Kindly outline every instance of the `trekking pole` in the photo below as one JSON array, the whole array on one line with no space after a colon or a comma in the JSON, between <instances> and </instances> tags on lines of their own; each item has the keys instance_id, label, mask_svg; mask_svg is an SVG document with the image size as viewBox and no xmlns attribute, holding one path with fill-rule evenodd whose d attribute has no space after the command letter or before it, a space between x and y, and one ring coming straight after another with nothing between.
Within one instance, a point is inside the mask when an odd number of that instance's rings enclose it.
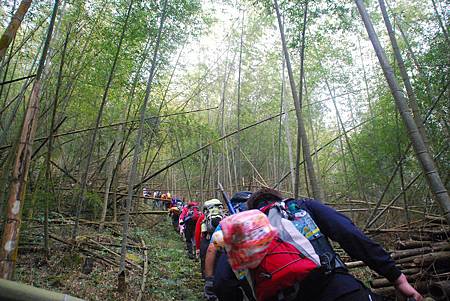
<instances>
[{"instance_id":1,"label":"trekking pole","mask_svg":"<svg viewBox=\"0 0 450 301\"><path fill-rule=\"evenodd\" d=\"M227 206L230 213L231 214L235 214L236 212L235 208L233 207L227 194L224 190L224 189L221 183L218 183L219 189L220 190L223 197L225 201Z\"/></svg>"}]
</instances>

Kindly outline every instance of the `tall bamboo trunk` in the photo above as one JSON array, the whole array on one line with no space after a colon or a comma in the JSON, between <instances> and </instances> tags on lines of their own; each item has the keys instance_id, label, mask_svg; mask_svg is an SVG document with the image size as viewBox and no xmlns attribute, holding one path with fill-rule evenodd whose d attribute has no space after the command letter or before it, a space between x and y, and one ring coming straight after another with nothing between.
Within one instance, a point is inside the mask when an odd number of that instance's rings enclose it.
<instances>
[{"instance_id":1,"label":"tall bamboo trunk","mask_svg":"<svg viewBox=\"0 0 450 301\"><path fill-rule=\"evenodd\" d=\"M448 224L450 224L450 197L444 185L436 168L435 163L426 146L407 104L407 102L395 78L393 69L390 65L376 33L369 15L362 0L354 0L357 6L377 56L384 74L389 86L397 107L401 115L414 149L417 158L426 177L430 189L433 194L435 199L439 204Z\"/></svg>"},{"instance_id":2,"label":"tall bamboo trunk","mask_svg":"<svg viewBox=\"0 0 450 301\"><path fill-rule=\"evenodd\" d=\"M114 59L108 79L103 95L99 110L97 115L95 127L93 131L88 149L88 155L81 183L81 192L79 201L77 201L75 222L72 233L72 238L75 239L78 234L79 219L83 205L85 201L87 191L87 187L89 168L90 167L98 131L103 113L104 108L107 102L109 92L115 72L124 37L126 31L134 0L130 0L125 20L119 41L114 58Z\"/></svg>"},{"instance_id":3,"label":"tall bamboo trunk","mask_svg":"<svg viewBox=\"0 0 450 301\"><path fill-rule=\"evenodd\" d=\"M379 4L382 14L388 33L394 53L397 63L409 100L409 104L412 110L414 120L417 126L425 144L428 148L428 143L427 136L422 118L419 110L416 96L413 89L408 75L406 69L403 58L400 51L394 31L387 12L385 5L384 0L378 0Z\"/></svg>"},{"instance_id":4,"label":"tall bamboo trunk","mask_svg":"<svg viewBox=\"0 0 450 301\"><path fill-rule=\"evenodd\" d=\"M300 59L300 73L299 86L298 99L300 111L302 110L303 102L303 90L304 68L304 63L305 43L306 31L308 8L308 1L306 0L305 5L303 11L303 26L301 34ZM300 162L302 159L301 152L302 142L303 144L302 138L302 134L299 125L297 133L297 143L296 162L295 179L294 194L294 198L298 198L300 189ZM305 187L308 191L308 182L306 174L306 169L305 172ZM306 134L306 128L305 131Z\"/></svg>"},{"instance_id":5,"label":"tall bamboo trunk","mask_svg":"<svg viewBox=\"0 0 450 301\"><path fill-rule=\"evenodd\" d=\"M282 151L282 130L283 122L282 124L283 119L284 99L284 59L282 59L282 80L280 90L280 105L279 109L280 117L279 115L278 134L278 142L277 157L276 170L277 170L276 174L276 178L274 180L274 184L280 178L283 172L282 171L281 165Z\"/></svg>"},{"instance_id":6,"label":"tall bamboo trunk","mask_svg":"<svg viewBox=\"0 0 450 301\"><path fill-rule=\"evenodd\" d=\"M289 124L289 115L288 110L284 107L283 112L284 110L283 124L284 122L285 132L285 137L288 150L289 165L290 171L291 184L292 192L294 191L295 183L295 177L294 172L295 168L294 163L294 159L292 146L292 142L290 129Z\"/></svg>"},{"instance_id":7,"label":"tall bamboo trunk","mask_svg":"<svg viewBox=\"0 0 450 301\"><path fill-rule=\"evenodd\" d=\"M237 128L238 132L237 137L237 147L236 158L237 174L235 182L237 186L235 190L240 190L240 184L242 175L241 160L241 145L240 138L241 104L241 90L242 58L243 46L244 24L244 9L242 13L240 43L239 55L238 74L238 78L237 101Z\"/></svg>"},{"instance_id":8,"label":"tall bamboo trunk","mask_svg":"<svg viewBox=\"0 0 450 301\"><path fill-rule=\"evenodd\" d=\"M138 174L138 162L141 149L142 139L145 122L145 116L148 103L152 89L153 78L154 78L162 33L166 16L167 0L165 0L163 5L160 22L153 54L151 64L144 100L140 109L140 119L139 126L136 138L131 168L128 177L128 191L126 201L126 209L123 224L123 233L121 249L121 254L119 272L119 280L121 279L125 280L125 262L127 251L127 243L129 216L130 210L131 210L134 187ZM122 284L119 282L119 286L125 286Z\"/></svg>"},{"instance_id":9,"label":"tall bamboo trunk","mask_svg":"<svg viewBox=\"0 0 450 301\"><path fill-rule=\"evenodd\" d=\"M66 36L63 47L59 69L58 76L53 104L51 119L50 129L48 143L48 147L45 162L45 173L46 183L49 183L50 190L52 194L52 199L54 199L54 187L52 179L51 168L51 158L53 149L54 135L56 134L54 131L58 104L60 91L62 83L62 79L64 64L66 53L70 30L68 30ZM45 204L45 210L44 233L44 248L47 258L49 255L49 236L48 223L49 201L46 197Z\"/></svg>"},{"instance_id":10,"label":"tall bamboo trunk","mask_svg":"<svg viewBox=\"0 0 450 301\"><path fill-rule=\"evenodd\" d=\"M396 112L396 118L397 136L396 134L397 142L397 149L399 161L399 172L401 188L401 191L403 195L403 199L405 218L409 229L410 227L410 223L411 221L409 212L408 199L407 193L405 189L405 185L403 167L403 156L401 147L400 136L401 134L399 124L399 118L397 110Z\"/></svg>"},{"instance_id":11,"label":"tall bamboo trunk","mask_svg":"<svg viewBox=\"0 0 450 301\"><path fill-rule=\"evenodd\" d=\"M436 16L437 19L440 27L442 31L448 45L450 45L450 41L448 32L447 31L446 26L442 20L435 2L435 0L431 0Z\"/></svg>"},{"instance_id":12,"label":"tall bamboo trunk","mask_svg":"<svg viewBox=\"0 0 450 301\"><path fill-rule=\"evenodd\" d=\"M117 161L117 158L119 154L118 148L120 145L118 142L118 147L113 146L112 153L110 160L107 160L107 166L106 170L107 178L105 185L105 189L103 197L103 203L99 226L99 231L102 231L106 217L107 210L109 197L114 175L114 171L115 165Z\"/></svg>"},{"instance_id":13,"label":"tall bamboo trunk","mask_svg":"<svg viewBox=\"0 0 450 301\"><path fill-rule=\"evenodd\" d=\"M13 40L20 26L22 21L30 6L31 6L32 0L22 0L16 12L12 18L8 26L5 30L3 34L0 38L0 63L4 59L6 52L9 46Z\"/></svg>"},{"instance_id":14,"label":"tall bamboo trunk","mask_svg":"<svg viewBox=\"0 0 450 301\"><path fill-rule=\"evenodd\" d=\"M286 60L286 64L293 98L297 117L298 129L302 138L302 146L306 161L308 173L310 180L314 198L320 201L324 199L324 195L319 182L315 174L313 162L311 157L310 150L305 128L303 121L300 103L298 96L294 77L288 51L285 37L284 33L284 29L281 20L281 16L278 5L277 0L274 0L274 3L276 11L278 22L284 54ZM297 170L299 167L297 165Z\"/></svg>"},{"instance_id":15,"label":"tall bamboo trunk","mask_svg":"<svg viewBox=\"0 0 450 301\"><path fill-rule=\"evenodd\" d=\"M285 136L286 142L288 149L288 153L290 173L291 181L291 188L293 193L295 185L295 180L293 154L292 148L291 135L289 127L289 114L284 100L285 96L285 59L283 54L282 61L282 72L281 77L282 75L281 83L282 87L281 88L281 102L282 110L280 113L280 119L282 117L285 130Z\"/></svg>"},{"instance_id":16,"label":"tall bamboo trunk","mask_svg":"<svg viewBox=\"0 0 450 301\"><path fill-rule=\"evenodd\" d=\"M7 80L7 76L8 74L11 61L11 59L8 59L6 63L5 62L6 67L4 72L3 73L3 77L2 81L3 83ZM11 47L9 53L9 58L11 58L11 57L16 39L14 37L11 43ZM11 76L10 75L11 81L14 77L14 76L17 64L19 60L16 60L13 69ZM14 14L16 10L16 0L14 0L12 9L11 14ZM0 101L1 99L3 94L3 90L5 85L1 85L0 88ZM0 75L2 74L3 68L2 69L3 64L3 60L4 59L0 58L0 64L2 64L2 66L0 66ZM8 93L6 93L5 99L3 103L4 105L7 103ZM8 85L8 92L11 86L11 85ZM0 116L1 118L1 113Z\"/></svg>"},{"instance_id":17,"label":"tall bamboo trunk","mask_svg":"<svg viewBox=\"0 0 450 301\"><path fill-rule=\"evenodd\" d=\"M360 170L359 166L356 159L352 146L350 142L350 139L346 132L345 126L342 119L336 102L335 95L331 89L327 79L325 77L325 82L334 106L336 114L346 142L352 161L356 175L357 186L360 196L366 202L368 211L370 214L370 203L366 195L364 187L364 177Z\"/></svg>"},{"instance_id":18,"label":"tall bamboo trunk","mask_svg":"<svg viewBox=\"0 0 450 301\"><path fill-rule=\"evenodd\" d=\"M26 186L28 178L28 172L32 153L31 149L35 134L39 107L39 98L41 86L40 82L52 35L59 4L59 0L56 0L54 6L42 54L28 105L26 110L18 145L12 173L12 178L9 189L7 208L7 216L5 220L0 248L0 277L7 279L12 278L17 257L18 246L20 230L22 209L25 199Z\"/></svg>"},{"instance_id":19,"label":"tall bamboo trunk","mask_svg":"<svg viewBox=\"0 0 450 301\"><path fill-rule=\"evenodd\" d=\"M424 81L426 90L427 96L430 102L433 102L434 97L431 91L431 87L430 82L426 76L426 75L417 58L412 48L408 38L406 34L403 30L398 19L394 15L394 19L396 26L399 30L403 40L405 43L406 48L419 74L419 77Z\"/></svg>"},{"instance_id":20,"label":"tall bamboo trunk","mask_svg":"<svg viewBox=\"0 0 450 301\"><path fill-rule=\"evenodd\" d=\"M315 132L315 123L312 117L311 108L312 110L311 104L309 100L309 96L306 82L306 78L304 74L303 76L304 80L305 96L306 104L308 108L308 113L307 115L308 121L310 125L311 135L313 145L314 153L313 161L315 164L318 178L321 179L321 176L319 163L319 159L317 155L317 138Z\"/></svg>"},{"instance_id":21,"label":"tall bamboo trunk","mask_svg":"<svg viewBox=\"0 0 450 301\"><path fill-rule=\"evenodd\" d=\"M350 188L349 182L347 169L347 165L345 155L342 138L343 134L341 131L341 127L337 116L336 115L336 119L339 137L339 148L342 159L342 166L344 174L345 190L349 190ZM351 219L354 220L355 216L354 217L353 204L351 201L350 205L351 215Z\"/></svg>"}]
</instances>

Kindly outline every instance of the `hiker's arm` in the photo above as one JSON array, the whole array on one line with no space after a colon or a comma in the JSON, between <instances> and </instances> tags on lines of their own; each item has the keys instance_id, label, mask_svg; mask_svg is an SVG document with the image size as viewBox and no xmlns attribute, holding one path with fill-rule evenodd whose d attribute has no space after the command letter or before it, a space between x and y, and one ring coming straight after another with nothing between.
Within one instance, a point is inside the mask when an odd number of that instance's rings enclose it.
<instances>
[{"instance_id":1,"label":"hiker's arm","mask_svg":"<svg viewBox=\"0 0 450 301\"><path fill-rule=\"evenodd\" d=\"M217 250L213 243L210 243L208 247L205 259L205 267L204 274L205 272L205 277L213 277L214 275L214 264Z\"/></svg>"},{"instance_id":2,"label":"hiker's arm","mask_svg":"<svg viewBox=\"0 0 450 301\"><path fill-rule=\"evenodd\" d=\"M400 270L395 266L395 262L391 257L380 245L369 238L358 228L354 224L350 219L332 208L315 201L304 201L307 207L313 215L313 218L316 222L322 233L331 239L339 243L342 248L354 259L363 261L372 269L392 282L395 282L401 275Z\"/></svg>"}]
</instances>

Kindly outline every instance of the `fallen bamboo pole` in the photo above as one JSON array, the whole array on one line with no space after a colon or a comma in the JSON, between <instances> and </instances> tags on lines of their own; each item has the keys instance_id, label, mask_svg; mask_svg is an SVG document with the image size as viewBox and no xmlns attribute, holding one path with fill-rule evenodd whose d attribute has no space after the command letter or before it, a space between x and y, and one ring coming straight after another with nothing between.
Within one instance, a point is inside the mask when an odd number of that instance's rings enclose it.
<instances>
[{"instance_id":1,"label":"fallen bamboo pole","mask_svg":"<svg viewBox=\"0 0 450 301\"><path fill-rule=\"evenodd\" d=\"M174 116L186 114L199 112L217 109L217 107L210 107L212 108L200 109L184 112L179 112L168 114L156 116L151 116L144 119L146 120ZM54 135L55 138L70 135L77 134L85 132L94 130L94 128L83 128L85 129L74 130L67 132ZM124 122L120 122L102 126L99 126L98 129L101 129L121 126L121 125L129 123L135 123L139 121L140 120L131 120L133 121ZM11 145L6 145L0 146L0 150L11 148L13 145L9 144ZM40 141L48 139L48 137L38 137L40 138L35 138L34 141Z\"/></svg>"},{"instance_id":2,"label":"fallen bamboo pole","mask_svg":"<svg viewBox=\"0 0 450 301\"><path fill-rule=\"evenodd\" d=\"M50 291L24 284L3 279L0 279L0 300L5 301L83 301L83 299L76 298L69 295Z\"/></svg>"},{"instance_id":3,"label":"fallen bamboo pole","mask_svg":"<svg viewBox=\"0 0 450 301\"><path fill-rule=\"evenodd\" d=\"M375 279L370 281L371 287L374 288L378 288L391 286L392 284L388 279L384 278L378 278L380 279ZM415 280L419 279L424 276L420 273L416 274L410 275L406 275L406 277L410 283L415 281Z\"/></svg>"},{"instance_id":4,"label":"fallen bamboo pole","mask_svg":"<svg viewBox=\"0 0 450 301\"><path fill-rule=\"evenodd\" d=\"M433 264L446 263L450 263L450 251L440 251L442 252L437 252L426 254L423 255L412 260L417 266L427 266Z\"/></svg>"},{"instance_id":5,"label":"fallen bamboo pole","mask_svg":"<svg viewBox=\"0 0 450 301\"><path fill-rule=\"evenodd\" d=\"M408 249L420 247L430 247L432 242L433 241L426 240L428 241L416 241L413 240L409 241L397 241L395 245L396 249Z\"/></svg>"},{"instance_id":6,"label":"fallen bamboo pole","mask_svg":"<svg viewBox=\"0 0 450 301\"><path fill-rule=\"evenodd\" d=\"M394 296L396 291L395 287L391 285L392 286L388 286L374 289L372 291L377 294L387 296ZM415 289L420 292L423 293L427 292L429 283L428 281L421 281L419 282L415 282L414 285Z\"/></svg>"}]
</instances>

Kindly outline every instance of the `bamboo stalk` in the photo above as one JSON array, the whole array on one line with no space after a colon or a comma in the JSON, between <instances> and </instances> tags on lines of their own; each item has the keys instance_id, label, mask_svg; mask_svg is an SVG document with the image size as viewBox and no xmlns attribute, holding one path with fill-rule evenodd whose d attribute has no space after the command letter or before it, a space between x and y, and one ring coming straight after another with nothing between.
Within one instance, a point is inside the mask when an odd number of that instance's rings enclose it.
<instances>
[{"instance_id":1,"label":"bamboo stalk","mask_svg":"<svg viewBox=\"0 0 450 301\"><path fill-rule=\"evenodd\" d=\"M0 63L4 59L6 52L10 44L13 40L22 22L24 17L32 3L32 0L22 0L16 12L5 30L3 34L0 38Z\"/></svg>"},{"instance_id":2,"label":"bamboo stalk","mask_svg":"<svg viewBox=\"0 0 450 301\"><path fill-rule=\"evenodd\" d=\"M148 255L147 248L143 239L141 239L142 249L143 247L144 253L143 251L144 257L144 263L142 277L140 289L138 296L136 300L136 301L140 301L142 300L143 292L145 291L146 277L147 279L148 269Z\"/></svg>"},{"instance_id":3,"label":"bamboo stalk","mask_svg":"<svg viewBox=\"0 0 450 301\"><path fill-rule=\"evenodd\" d=\"M25 193L28 180L28 174L31 158L31 146L36 130L41 84L40 80L43 72L43 68L46 60L49 46L52 36L54 25L59 4L59 0L55 0L50 23L48 29L44 45L30 99L26 110L19 141L12 173L12 178L9 189L7 208L7 218L3 230L0 253L0 277L7 279L11 279L13 274L17 257L21 220L22 210L25 199Z\"/></svg>"},{"instance_id":4,"label":"bamboo stalk","mask_svg":"<svg viewBox=\"0 0 450 301\"><path fill-rule=\"evenodd\" d=\"M10 281L4 279L0 279L0 299L4 301L82 301L84 300L65 294L63 294L46 290L21 283Z\"/></svg>"},{"instance_id":5,"label":"bamboo stalk","mask_svg":"<svg viewBox=\"0 0 450 301\"><path fill-rule=\"evenodd\" d=\"M277 0L274 0L274 4L276 12L280 34L282 43L283 51L285 57L287 70L293 98L296 112L298 129L302 138L302 148L305 155L305 159L307 167L309 177L313 191L313 195L316 199L320 201L324 201L324 194L318 179L316 176L309 146L308 142L305 128L302 116L301 105L298 97L297 90L294 78L293 73L286 42L283 24L282 26L281 15Z\"/></svg>"},{"instance_id":6,"label":"bamboo stalk","mask_svg":"<svg viewBox=\"0 0 450 301\"><path fill-rule=\"evenodd\" d=\"M409 110L407 103L395 78L393 70L389 63L375 31L370 17L362 0L355 0L358 9L381 66L390 89L407 130L410 139L421 167L426 178L430 189L433 194L435 199L440 206L442 212L446 219L448 224L450 224L450 198L438 172L434 161L428 150L413 118Z\"/></svg>"}]
</instances>

